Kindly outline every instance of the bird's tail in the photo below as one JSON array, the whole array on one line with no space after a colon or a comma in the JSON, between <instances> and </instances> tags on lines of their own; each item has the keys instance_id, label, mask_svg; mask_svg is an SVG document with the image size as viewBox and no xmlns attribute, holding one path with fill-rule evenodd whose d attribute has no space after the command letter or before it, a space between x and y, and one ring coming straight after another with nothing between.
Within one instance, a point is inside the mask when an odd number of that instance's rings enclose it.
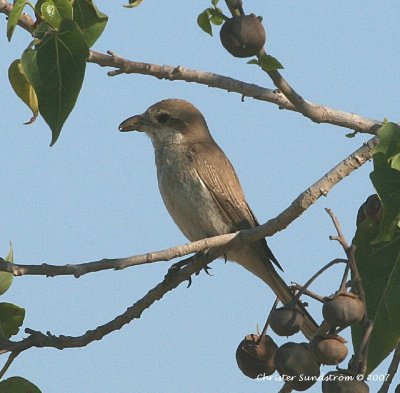
<instances>
[{"instance_id":1,"label":"bird's tail","mask_svg":"<svg viewBox=\"0 0 400 393\"><path fill-rule=\"evenodd\" d=\"M228 253L228 258L238 263L257 276L261 279L271 288L282 303L286 305L292 300L294 296L293 293L288 286L275 269L271 261L271 257L266 257L264 246L261 253L259 249L256 254L254 247L245 248L235 251L231 259ZM296 306L304 315L304 322L301 330L306 337L310 339L314 336L318 328L317 324L312 317L307 311L302 303L298 301ZM267 248L269 250L268 245Z\"/></svg>"}]
</instances>

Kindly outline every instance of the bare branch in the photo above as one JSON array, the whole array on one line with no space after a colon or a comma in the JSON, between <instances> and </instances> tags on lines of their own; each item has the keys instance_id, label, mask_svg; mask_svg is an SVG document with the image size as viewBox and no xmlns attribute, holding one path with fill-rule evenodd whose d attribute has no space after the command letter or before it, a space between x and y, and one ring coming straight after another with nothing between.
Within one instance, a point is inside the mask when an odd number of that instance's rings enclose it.
<instances>
[{"instance_id":1,"label":"bare branch","mask_svg":"<svg viewBox=\"0 0 400 393\"><path fill-rule=\"evenodd\" d=\"M80 336L55 336L48 332L46 334L28 328L24 331L30 335L21 341L12 341L4 339L0 339L0 350L6 350L15 353L19 353L32 347L42 348L47 347L59 349L74 348L84 347L94 341L100 340L105 336L121 328L135 319L139 319L142 313L158 300L159 300L168 292L175 288L183 282L190 279L191 275L196 274L202 270L209 263L221 255L223 248L216 248L209 252L197 254L187 260L188 264L179 270L175 270L171 273L166 275L163 281L153 288L144 296L130 307L123 313L112 320L98 327L93 330L89 330Z\"/></svg>"},{"instance_id":2,"label":"bare branch","mask_svg":"<svg viewBox=\"0 0 400 393\"><path fill-rule=\"evenodd\" d=\"M324 302L324 297L314 292L304 288L301 284L294 282L292 282L290 286L290 288L295 290L297 291L302 290L304 295L309 297L322 303Z\"/></svg>"},{"instance_id":3,"label":"bare branch","mask_svg":"<svg viewBox=\"0 0 400 393\"><path fill-rule=\"evenodd\" d=\"M204 72L190 69L179 66L175 67L166 65L161 66L159 65L128 60L121 57L110 51L106 54L91 50L88 62L92 62L104 67L113 67L118 69L107 73L111 76L134 73L152 76L160 79L173 80L180 80L188 82L193 82L241 94L242 97L250 97L255 99L269 102L278 105L279 108L304 113L292 103L288 99L282 92L265 88L221 75L209 72ZM307 102L308 105L314 108L318 115L313 116L312 120L321 123L327 123L354 130L361 133L375 134L377 128L381 125L381 121L366 118L356 114L341 111L318 104Z\"/></svg>"},{"instance_id":4,"label":"bare branch","mask_svg":"<svg viewBox=\"0 0 400 393\"><path fill-rule=\"evenodd\" d=\"M333 186L339 182L370 159L373 147L377 142L378 138L374 137L337 165L310 187L299 195L282 213L258 227L230 234L217 236L155 252L125 258L109 259L78 264L56 265L43 264L39 265L25 265L10 263L0 258L0 271L6 271L16 276L29 275L43 275L51 277L61 275L72 275L77 278L85 274L110 269L120 270L135 265L164 261L220 246L226 246L232 249L240 246L245 242L251 242L274 234L284 229L322 196L326 196Z\"/></svg>"}]
</instances>

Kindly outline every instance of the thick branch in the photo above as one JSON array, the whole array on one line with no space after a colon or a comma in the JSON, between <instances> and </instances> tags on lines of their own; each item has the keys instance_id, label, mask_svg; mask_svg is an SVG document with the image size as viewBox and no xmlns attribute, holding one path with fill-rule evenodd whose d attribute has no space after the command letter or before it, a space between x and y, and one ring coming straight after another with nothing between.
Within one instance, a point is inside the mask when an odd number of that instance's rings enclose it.
<instances>
[{"instance_id":1,"label":"thick branch","mask_svg":"<svg viewBox=\"0 0 400 393\"><path fill-rule=\"evenodd\" d=\"M289 207L277 216L259 227L230 234L217 236L155 252L125 258L109 259L79 264L69 264L61 266L44 264L38 265L27 265L13 264L0 259L0 271L6 271L16 276L27 275L44 275L48 276L71 275L78 277L88 273L111 269L120 270L130 266L169 260L219 246L229 245L230 249L241 246L244 242L254 241L273 234L284 229L322 196L326 196L332 187L371 158L372 150L378 139L374 137L337 165L294 200Z\"/></svg>"}]
</instances>

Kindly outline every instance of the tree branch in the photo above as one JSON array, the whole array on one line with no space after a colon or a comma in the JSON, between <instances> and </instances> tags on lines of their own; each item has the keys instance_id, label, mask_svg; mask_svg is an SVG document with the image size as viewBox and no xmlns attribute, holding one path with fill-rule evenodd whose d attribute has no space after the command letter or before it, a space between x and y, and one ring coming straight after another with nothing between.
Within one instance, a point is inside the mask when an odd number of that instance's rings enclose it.
<instances>
[{"instance_id":1,"label":"tree branch","mask_svg":"<svg viewBox=\"0 0 400 393\"><path fill-rule=\"evenodd\" d=\"M51 277L61 275L72 275L77 278L85 274L109 269L120 270L131 266L169 260L179 257L220 246L226 246L231 249L239 247L246 242L251 242L274 234L284 229L322 196L326 196L333 187L345 177L361 166L371 158L373 146L377 143L378 138L374 137L333 168L310 187L299 195L285 210L276 217L255 228L209 238L159 251L124 258L108 259L78 264L56 265L43 264L39 265L26 265L10 263L0 257L0 271L6 271L16 276L29 275L43 275Z\"/></svg>"},{"instance_id":2,"label":"tree branch","mask_svg":"<svg viewBox=\"0 0 400 393\"><path fill-rule=\"evenodd\" d=\"M301 96L296 93L277 71L269 72L270 76L279 90L273 90L217 74L188 69L180 66L174 67L165 65L161 66L154 64L133 61L122 58L111 52L105 54L91 50L87 61L105 67L112 67L117 69L107 73L111 76L118 75L123 73L128 74L134 73L152 76L159 79L178 80L206 85L241 94L243 98L248 97L276 104L279 108L298 112L318 123L327 123L353 130L362 133L375 134L377 128L381 125L380 121L363 117L359 115L338 110L304 100ZM17 23L31 34L34 27L34 21L29 15L23 14ZM0 0L0 12L9 15L13 6L5 0Z\"/></svg>"},{"instance_id":3,"label":"tree branch","mask_svg":"<svg viewBox=\"0 0 400 393\"><path fill-rule=\"evenodd\" d=\"M197 254L187 259L187 264L182 269L169 271L162 282L153 288L144 296L125 311L114 319L98 327L93 330L89 330L80 336L54 336L50 332L44 333L28 328L24 331L30 335L20 341L12 341L4 339L0 339L0 350L10 351L17 354L32 347L42 348L47 347L59 349L74 348L84 347L94 341L100 340L105 336L121 328L135 319L139 319L142 313L158 300L159 300L168 292L175 288L183 282L190 279L191 275L199 273L204 268L212 261L222 255L223 249L218 247L209 252Z\"/></svg>"},{"instance_id":4,"label":"tree branch","mask_svg":"<svg viewBox=\"0 0 400 393\"><path fill-rule=\"evenodd\" d=\"M282 92L265 88L221 75L209 72L204 72L185 68L181 66L174 67L166 65L161 66L159 65L128 60L121 57L110 51L106 54L91 50L89 55L88 62L95 63L103 67L113 67L118 69L107 73L111 76L134 73L152 76L159 79L174 80L180 80L188 82L192 82L218 88L232 92L240 93L244 97L250 97L255 99L269 102L277 105L281 109L285 109L305 114L297 107L291 103L288 99ZM375 134L377 128L381 125L381 121L366 118L356 114L345 112L317 104L309 103L307 104L319 110L320 115L314 116L318 123L327 123L354 130L361 133Z\"/></svg>"}]
</instances>

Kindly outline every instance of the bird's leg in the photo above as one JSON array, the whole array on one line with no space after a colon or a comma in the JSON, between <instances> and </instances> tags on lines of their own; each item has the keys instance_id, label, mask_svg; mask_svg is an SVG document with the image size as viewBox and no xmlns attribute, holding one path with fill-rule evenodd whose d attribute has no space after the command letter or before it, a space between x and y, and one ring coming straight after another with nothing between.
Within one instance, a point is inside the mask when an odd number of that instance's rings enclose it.
<instances>
[{"instance_id":1,"label":"bird's leg","mask_svg":"<svg viewBox=\"0 0 400 393\"><path fill-rule=\"evenodd\" d=\"M167 273L165 277L165 278L169 278L178 273L182 268L186 266L193 261L193 256L188 258L187 258L172 264ZM206 274L211 276L210 272L208 271L212 268L207 265L201 270L204 270ZM200 251L195 255L199 256L207 251ZM188 280L189 281L188 286L189 287L191 286L192 280L190 276ZM196 272L195 271L195 275L199 275L200 271Z\"/></svg>"}]
</instances>

